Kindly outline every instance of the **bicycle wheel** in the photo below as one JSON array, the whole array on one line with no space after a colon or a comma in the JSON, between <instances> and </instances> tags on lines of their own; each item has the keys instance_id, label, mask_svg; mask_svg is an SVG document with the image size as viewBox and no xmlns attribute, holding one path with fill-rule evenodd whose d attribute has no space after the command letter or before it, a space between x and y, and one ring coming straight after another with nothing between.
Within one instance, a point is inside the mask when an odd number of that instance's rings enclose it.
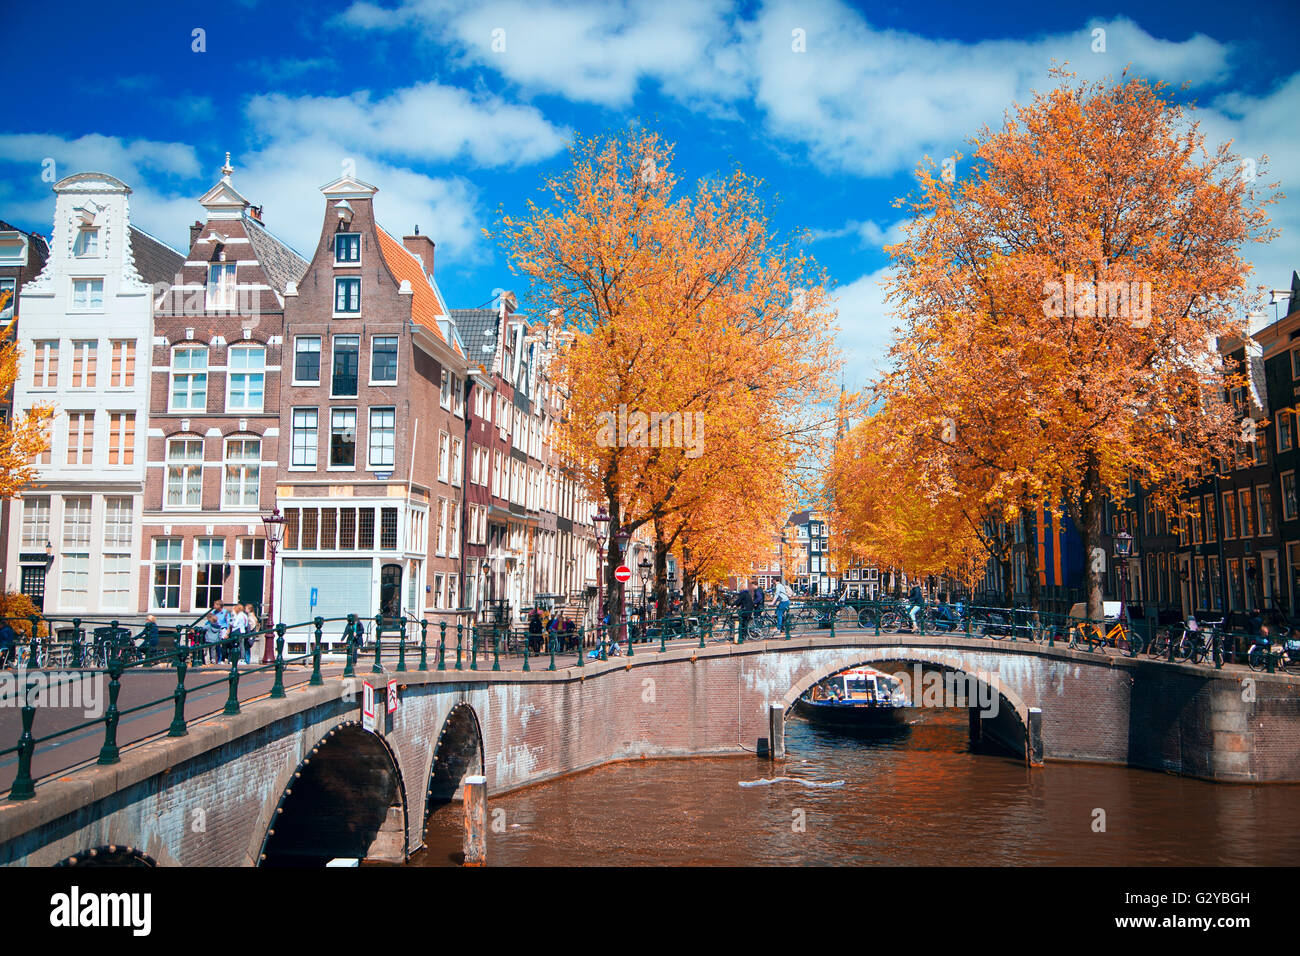
<instances>
[{"instance_id":1,"label":"bicycle wheel","mask_svg":"<svg viewBox=\"0 0 1300 956\"><path fill-rule=\"evenodd\" d=\"M1173 657L1175 661L1187 661L1192 655L1196 646L1199 635L1190 635L1185 632L1177 638L1174 644Z\"/></svg>"},{"instance_id":2,"label":"bicycle wheel","mask_svg":"<svg viewBox=\"0 0 1300 956\"><path fill-rule=\"evenodd\" d=\"M857 614L854 608L848 604L835 609L834 622L837 628L853 627L857 622Z\"/></svg>"},{"instance_id":3,"label":"bicycle wheel","mask_svg":"<svg viewBox=\"0 0 1300 956\"><path fill-rule=\"evenodd\" d=\"M881 633L896 633L903 628L906 621L905 617L899 610L885 610L880 614L879 621L879 625Z\"/></svg>"},{"instance_id":4,"label":"bicycle wheel","mask_svg":"<svg viewBox=\"0 0 1300 956\"><path fill-rule=\"evenodd\" d=\"M1248 652L1247 657L1247 663L1252 671L1262 671L1266 669L1267 663L1265 655L1262 648L1258 645L1253 645Z\"/></svg>"},{"instance_id":5,"label":"bicycle wheel","mask_svg":"<svg viewBox=\"0 0 1300 956\"><path fill-rule=\"evenodd\" d=\"M1160 628L1156 630L1147 646L1146 651L1147 656L1153 659L1159 659L1166 656L1169 642L1169 635L1167 629Z\"/></svg>"},{"instance_id":6,"label":"bicycle wheel","mask_svg":"<svg viewBox=\"0 0 1300 956\"><path fill-rule=\"evenodd\" d=\"M858 626L864 629L874 629L876 625L876 615L871 608L863 608L859 613L857 617Z\"/></svg>"}]
</instances>

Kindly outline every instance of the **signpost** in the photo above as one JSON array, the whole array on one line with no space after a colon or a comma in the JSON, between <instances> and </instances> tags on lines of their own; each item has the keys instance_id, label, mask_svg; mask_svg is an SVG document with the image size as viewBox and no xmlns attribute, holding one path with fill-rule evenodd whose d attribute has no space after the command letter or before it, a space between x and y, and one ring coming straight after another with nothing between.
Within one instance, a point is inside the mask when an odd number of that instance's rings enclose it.
<instances>
[{"instance_id":1,"label":"signpost","mask_svg":"<svg viewBox=\"0 0 1300 956\"><path fill-rule=\"evenodd\" d=\"M626 583L632 578L632 571L627 565L619 565L614 572L615 579L621 583Z\"/></svg>"},{"instance_id":2,"label":"signpost","mask_svg":"<svg viewBox=\"0 0 1300 956\"><path fill-rule=\"evenodd\" d=\"M362 707L363 727L366 731L374 733L376 729L375 698L373 685L366 681L363 686L363 703Z\"/></svg>"}]
</instances>

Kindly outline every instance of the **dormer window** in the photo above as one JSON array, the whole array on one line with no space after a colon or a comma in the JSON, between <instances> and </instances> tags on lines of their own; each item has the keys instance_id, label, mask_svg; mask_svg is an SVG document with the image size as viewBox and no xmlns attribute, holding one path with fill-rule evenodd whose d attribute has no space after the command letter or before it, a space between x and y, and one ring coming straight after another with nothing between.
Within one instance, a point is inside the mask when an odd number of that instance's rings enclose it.
<instances>
[{"instance_id":1,"label":"dormer window","mask_svg":"<svg viewBox=\"0 0 1300 956\"><path fill-rule=\"evenodd\" d=\"M361 237L359 233L338 233L335 237L335 264L348 265L359 264L361 252Z\"/></svg>"},{"instance_id":2,"label":"dormer window","mask_svg":"<svg viewBox=\"0 0 1300 956\"><path fill-rule=\"evenodd\" d=\"M235 287L236 283L236 263L222 263L210 264L207 291L207 309L223 309L234 308L236 303Z\"/></svg>"},{"instance_id":3,"label":"dormer window","mask_svg":"<svg viewBox=\"0 0 1300 956\"><path fill-rule=\"evenodd\" d=\"M94 311L103 309L103 278L72 280L72 306L74 310L83 311Z\"/></svg>"},{"instance_id":4,"label":"dormer window","mask_svg":"<svg viewBox=\"0 0 1300 956\"><path fill-rule=\"evenodd\" d=\"M90 227L78 229L78 234L74 244L74 255L80 258L97 257L99 253L98 246L98 228Z\"/></svg>"}]
</instances>

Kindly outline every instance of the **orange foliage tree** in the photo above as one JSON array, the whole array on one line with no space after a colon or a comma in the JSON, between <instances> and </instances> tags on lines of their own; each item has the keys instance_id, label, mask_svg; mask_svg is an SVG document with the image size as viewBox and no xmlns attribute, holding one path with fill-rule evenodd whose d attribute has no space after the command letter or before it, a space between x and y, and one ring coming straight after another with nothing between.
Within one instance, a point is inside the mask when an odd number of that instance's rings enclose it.
<instances>
[{"instance_id":1,"label":"orange foliage tree","mask_svg":"<svg viewBox=\"0 0 1300 956\"><path fill-rule=\"evenodd\" d=\"M888 404L900 429L888 452L913 464L917 486L928 494L945 491L965 499L971 513L1010 520L1034 503L1067 510L1084 538L1088 615L1100 615L1104 568L1100 520L1104 499L1125 500L1127 479L1137 480L1171 513L1178 489L1241 437L1236 413L1222 398L1235 379L1217 352L1217 338L1244 335L1243 318L1258 299L1239 249L1248 241L1268 241L1276 235L1265 213L1275 186L1252 179L1226 145L1211 151L1185 110L1170 101L1163 86L1125 75L1118 83L1076 83L1065 74L1057 87L1012 110L1000 130L983 129L974 139L972 174L950 183L923 165L904 242L889 248L895 264L888 297L903 326L890 354L893 366L873 397Z\"/></svg>"},{"instance_id":2,"label":"orange foliage tree","mask_svg":"<svg viewBox=\"0 0 1300 956\"><path fill-rule=\"evenodd\" d=\"M53 411L52 406L41 404L0 422L0 498L8 499L17 498L22 489L36 477L36 458L49 449L48 430ZM15 341L11 340L0 346L0 397L9 397L18 378L21 353Z\"/></svg>"},{"instance_id":3,"label":"orange foliage tree","mask_svg":"<svg viewBox=\"0 0 1300 956\"><path fill-rule=\"evenodd\" d=\"M789 481L767 466L773 461L788 464L822 440L816 417L837 366L829 331L833 314L827 302L824 277L811 260L770 235L756 182L740 171L681 190L671 168L671 151L656 135L633 132L623 139L578 141L573 148L573 168L544 184L551 201L546 209L530 201L527 219L502 218L501 231L514 268L531 279L536 303L573 337L556 358L555 377L570 399L556 436L556 448L575 463L589 495L608 509L611 537L701 507L720 492L738 508L757 481ZM611 546L605 576L609 581L621 555ZM607 611L617 614L619 593L612 587ZM669 546L664 538L656 551L661 570Z\"/></svg>"}]
</instances>

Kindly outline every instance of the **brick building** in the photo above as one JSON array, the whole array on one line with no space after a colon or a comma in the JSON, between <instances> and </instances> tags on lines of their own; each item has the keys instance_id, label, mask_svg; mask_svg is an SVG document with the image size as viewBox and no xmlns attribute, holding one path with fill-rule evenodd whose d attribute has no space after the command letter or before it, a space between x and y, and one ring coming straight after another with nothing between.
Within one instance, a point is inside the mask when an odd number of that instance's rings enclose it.
<instances>
[{"instance_id":1,"label":"brick building","mask_svg":"<svg viewBox=\"0 0 1300 956\"><path fill-rule=\"evenodd\" d=\"M148 434L148 470L145 492L145 562L140 610L157 613L160 623L189 623L218 600L249 602L264 610L268 558L261 516L274 507L277 474L280 467L281 373L287 354L284 348L284 296L306 267L306 261L262 226L260 207L254 207L233 186L228 156L220 181L199 200L207 218L191 225L191 244L177 282L155 307Z\"/></svg>"},{"instance_id":2,"label":"brick building","mask_svg":"<svg viewBox=\"0 0 1300 956\"><path fill-rule=\"evenodd\" d=\"M346 176L321 188L326 204L320 238L304 275L287 294L285 344L291 374L285 377L280 395L285 423L277 454L283 463L276 492L286 520L277 603L279 617L291 621L373 608L387 615L454 621L461 606L462 502L465 453L465 352L433 275L435 243L417 231L399 241L377 224L373 209L374 186Z\"/></svg>"}]
</instances>

